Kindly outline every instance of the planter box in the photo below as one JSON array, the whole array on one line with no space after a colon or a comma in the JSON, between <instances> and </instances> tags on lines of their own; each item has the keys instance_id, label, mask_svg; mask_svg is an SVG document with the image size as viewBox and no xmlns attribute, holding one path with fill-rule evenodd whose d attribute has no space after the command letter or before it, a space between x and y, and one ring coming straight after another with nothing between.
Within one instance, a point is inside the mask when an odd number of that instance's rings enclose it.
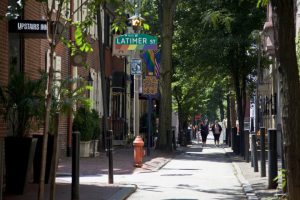
<instances>
[{"instance_id":1,"label":"planter box","mask_svg":"<svg viewBox=\"0 0 300 200\"><path fill-rule=\"evenodd\" d=\"M90 155L90 145L91 141L80 141L80 157L89 157Z\"/></svg>"},{"instance_id":2,"label":"planter box","mask_svg":"<svg viewBox=\"0 0 300 200\"><path fill-rule=\"evenodd\" d=\"M29 170L32 166L37 140L36 138L31 138L9 137L5 137L5 153L6 175L6 192L10 194L23 194L25 186L27 181Z\"/></svg>"},{"instance_id":3,"label":"planter box","mask_svg":"<svg viewBox=\"0 0 300 200\"><path fill-rule=\"evenodd\" d=\"M35 154L33 162L33 173L34 183L39 183L40 177L41 167L42 151L43 135L35 135L32 137L37 138L37 142ZM54 136L52 135L48 135L47 155L46 160L45 182L47 184L48 184L50 175L51 164L52 160L53 150L54 140Z\"/></svg>"},{"instance_id":4,"label":"planter box","mask_svg":"<svg viewBox=\"0 0 300 200\"><path fill-rule=\"evenodd\" d=\"M90 143L90 153L91 157L95 157L99 156L98 148L99 140L92 140Z\"/></svg>"}]
</instances>

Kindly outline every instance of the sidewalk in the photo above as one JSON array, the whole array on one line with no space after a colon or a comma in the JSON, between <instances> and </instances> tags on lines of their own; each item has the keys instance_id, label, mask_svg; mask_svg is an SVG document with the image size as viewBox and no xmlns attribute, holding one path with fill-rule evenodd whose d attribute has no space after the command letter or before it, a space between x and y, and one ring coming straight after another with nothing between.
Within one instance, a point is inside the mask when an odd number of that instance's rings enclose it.
<instances>
[{"instance_id":1,"label":"sidewalk","mask_svg":"<svg viewBox=\"0 0 300 200\"><path fill-rule=\"evenodd\" d=\"M137 189L136 185L129 183L120 183L108 184L108 158L104 152L101 152L99 157L93 158L80 158L80 199L99 200L121 200L125 199ZM140 173L157 171L172 159L175 154L189 149L189 147L180 147L176 153L169 154L163 153L157 150L151 150L150 156L144 156L143 165L140 169L133 166L133 148L115 148L113 155L114 175L128 175L136 173ZM226 145L222 145L223 148L227 155L231 160L237 176L248 198L252 200L259 199L273 199L273 198L277 191L267 189L267 177L260 177L260 168L259 172L255 172L250 163L246 163L240 156L236 156ZM60 160L57 173L56 186L56 199L59 200L71 199L71 158L65 158ZM28 184L23 195L5 195L3 199L6 200L37 200L38 184ZM48 200L49 189L47 184L45 193Z\"/></svg>"},{"instance_id":2,"label":"sidewalk","mask_svg":"<svg viewBox=\"0 0 300 200\"><path fill-rule=\"evenodd\" d=\"M108 158L105 152L100 152L100 156L93 158L80 158L80 191L79 189L80 199L97 200L121 200L125 199L136 190L137 186L129 183L122 184L116 183L112 184L108 184ZM151 150L150 156L145 156L143 161L144 165L140 168L135 168L133 160L133 148L127 148L115 148L113 155L114 175L130 174L143 172L156 171L167 163L175 154L169 154L163 153L157 150ZM56 199L59 200L71 199L71 158L64 158L59 161L59 163L56 181ZM37 199L38 189L38 184L29 183L26 187L23 195L4 195L4 200L33 200ZM49 189L49 185L46 185L46 189L45 193L48 200Z\"/></svg>"},{"instance_id":3,"label":"sidewalk","mask_svg":"<svg viewBox=\"0 0 300 200\"><path fill-rule=\"evenodd\" d=\"M251 166L251 161L248 163L240 156L235 155L230 147L225 147L224 149L227 155L231 158L233 166L236 170L236 174L239 180L243 187L243 189L248 198L249 199L254 200L259 199L263 200L267 200L278 199L274 196L279 192L275 189L268 189L268 164L266 160L266 177L261 177L260 161L259 160L258 165L259 169L258 172L254 172L254 168L252 167ZM278 169L280 169L280 166L278 166Z\"/></svg>"}]
</instances>

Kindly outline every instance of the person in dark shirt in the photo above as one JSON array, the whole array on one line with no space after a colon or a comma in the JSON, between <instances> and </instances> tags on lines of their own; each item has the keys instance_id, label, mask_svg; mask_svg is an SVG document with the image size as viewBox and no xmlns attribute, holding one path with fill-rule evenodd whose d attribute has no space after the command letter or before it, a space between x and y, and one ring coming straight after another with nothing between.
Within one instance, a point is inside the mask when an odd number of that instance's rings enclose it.
<instances>
[{"instance_id":1,"label":"person in dark shirt","mask_svg":"<svg viewBox=\"0 0 300 200\"><path fill-rule=\"evenodd\" d=\"M209 132L209 130L208 119L205 119L203 123L201 123L200 127L202 142L202 143L203 148L206 144L207 136Z\"/></svg>"}]
</instances>

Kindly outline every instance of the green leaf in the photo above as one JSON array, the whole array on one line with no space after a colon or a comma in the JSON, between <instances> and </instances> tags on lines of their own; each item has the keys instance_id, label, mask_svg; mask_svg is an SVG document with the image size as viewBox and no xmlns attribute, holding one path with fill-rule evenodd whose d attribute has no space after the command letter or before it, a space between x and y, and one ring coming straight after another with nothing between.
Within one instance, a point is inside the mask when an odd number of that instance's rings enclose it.
<instances>
[{"instance_id":1,"label":"green leaf","mask_svg":"<svg viewBox=\"0 0 300 200\"><path fill-rule=\"evenodd\" d=\"M81 46L82 46L83 40L83 36L81 28L78 26L77 25L75 32L75 41L76 45Z\"/></svg>"},{"instance_id":2,"label":"green leaf","mask_svg":"<svg viewBox=\"0 0 300 200\"><path fill-rule=\"evenodd\" d=\"M150 28L149 24L145 23L143 23L143 29L146 30L150 30Z\"/></svg>"},{"instance_id":3,"label":"green leaf","mask_svg":"<svg viewBox=\"0 0 300 200\"><path fill-rule=\"evenodd\" d=\"M267 6L267 5L269 1L267 0L258 0L257 5L257 7L263 7Z\"/></svg>"}]
</instances>

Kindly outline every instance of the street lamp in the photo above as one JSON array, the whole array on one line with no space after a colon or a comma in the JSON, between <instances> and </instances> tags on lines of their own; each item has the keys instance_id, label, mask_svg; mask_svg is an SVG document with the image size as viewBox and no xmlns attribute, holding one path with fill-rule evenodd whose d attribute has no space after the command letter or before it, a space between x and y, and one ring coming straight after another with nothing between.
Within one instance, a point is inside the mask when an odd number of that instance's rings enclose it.
<instances>
[{"instance_id":1,"label":"street lamp","mask_svg":"<svg viewBox=\"0 0 300 200\"><path fill-rule=\"evenodd\" d=\"M144 18L143 18L137 14L134 14L134 15L129 18L129 19L131 22L131 24L134 30L138 30L139 28L140 26L141 28L142 22L143 20L144 22Z\"/></svg>"},{"instance_id":2,"label":"street lamp","mask_svg":"<svg viewBox=\"0 0 300 200\"><path fill-rule=\"evenodd\" d=\"M91 74L90 70L89 73L87 77L86 78L87 83L89 86L93 86L93 79L91 75ZM88 98L91 98L91 92L89 89L88 94Z\"/></svg>"},{"instance_id":3,"label":"street lamp","mask_svg":"<svg viewBox=\"0 0 300 200\"><path fill-rule=\"evenodd\" d=\"M93 84L93 79L91 75L91 74L90 70L89 73L87 77L87 82L89 86L92 86Z\"/></svg>"}]
</instances>

